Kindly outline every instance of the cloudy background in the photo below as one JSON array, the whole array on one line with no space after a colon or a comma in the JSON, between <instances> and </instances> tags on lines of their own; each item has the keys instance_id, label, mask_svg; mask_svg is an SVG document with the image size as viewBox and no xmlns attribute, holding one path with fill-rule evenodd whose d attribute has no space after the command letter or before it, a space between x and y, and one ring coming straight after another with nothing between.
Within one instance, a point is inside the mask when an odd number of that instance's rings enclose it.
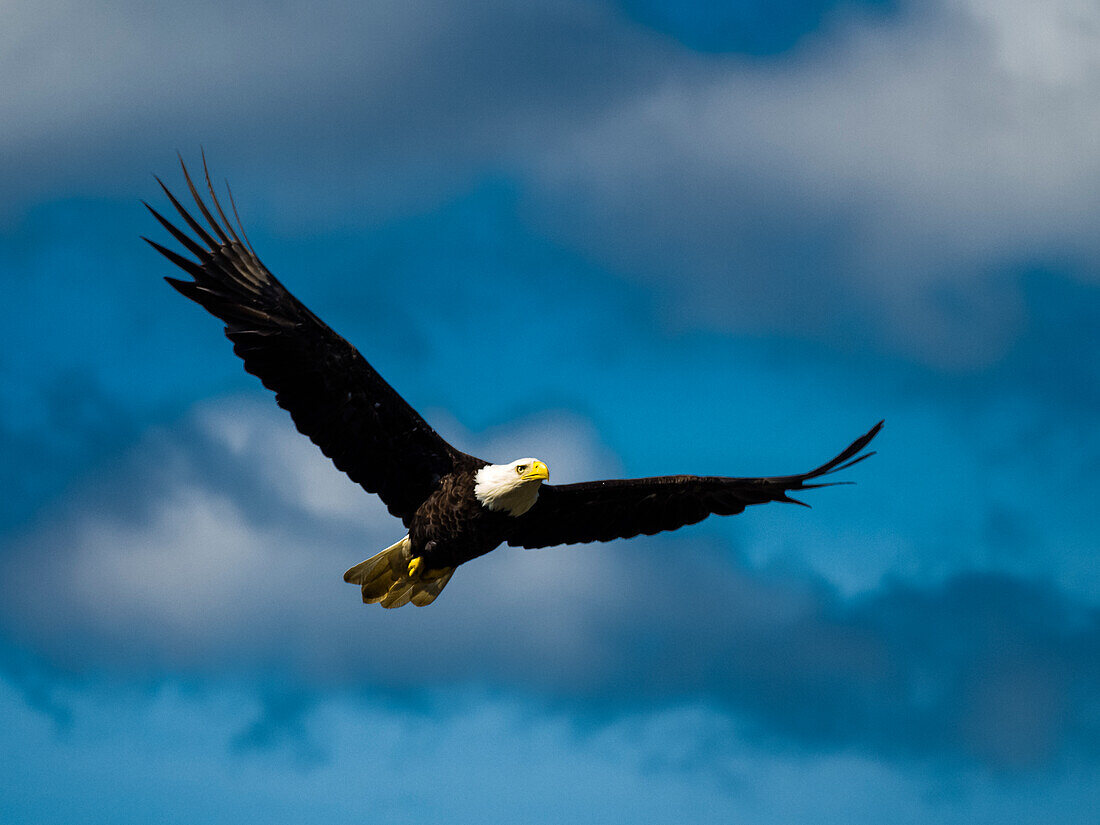
<instances>
[{"instance_id":1,"label":"cloudy background","mask_svg":"<svg viewBox=\"0 0 1100 825\"><path fill-rule=\"evenodd\" d=\"M348 4L45 2L0 9L0 267L5 311L0 390L0 819L41 823L434 821L479 822L924 823L1093 822L1100 796L1100 262L1100 5L1084 0L790 0L759 2L381 0ZM215 323L162 284L169 268L137 236L163 237L138 200L161 202L153 173L179 187L175 150L196 161L199 145L233 187L249 233L268 266L371 361L452 442L493 460L539 454L560 482L607 475L788 473L817 465L881 417L880 455L847 474L859 485L815 492L812 510L774 505L651 539L549 551L503 551L465 566L429 610L365 608L339 573L399 537L401 526L314 450L232 356Z\"/></svg>"}]
</instances>

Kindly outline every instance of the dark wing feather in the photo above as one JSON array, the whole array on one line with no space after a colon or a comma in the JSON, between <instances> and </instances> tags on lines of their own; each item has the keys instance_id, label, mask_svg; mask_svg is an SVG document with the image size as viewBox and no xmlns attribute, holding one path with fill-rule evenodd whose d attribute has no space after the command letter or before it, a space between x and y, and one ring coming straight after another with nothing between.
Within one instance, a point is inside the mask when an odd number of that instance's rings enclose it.
<instances>
[{"instance_id":1,"label":"dark wing feather","mask_svg":"<svg viewBox=\"0 0 1100 825\"><path fill-rule=\"evenodd\" d=\"M266 269L246 241L242 243L214 193L205 164L206 183L218 220L211 214L180 159L190 192L213 235L193 217L161 182L167 197L195 237L190 236L146 204L153 216L197 261L193 261L145 238L156 249L195 280L165 279L179 292L198 303L225 323L225 332L249 372L259 377L264 385L275 392L278 404L290 412L299 431L308 436L339 468L368 491L379 495L393 514L408 522L442 477L458 467L480 466L484 463L455 449L437 434L407 402L383 380L358 351L306 308Z\"/></svg>"},{"instance_id":2,"label":"dark wing feather","mask_svg":"<svg viewBox=\"0 0 1100 825\"><path fill-rule=\"evenodd\" d=\"M507 540L510 545L531 548L632 537L641 534L651 535L698 522L710 515L730 515L742 512L746 506L774 501L803 504L788 496L789 492L827 486L838 482L810 484L810 480L848 468L870 456L873 452L860 454L883 426L882 421L829 462L804 474L769 478L746 478L675 476L597 481L560 486L542 485L536 506L518 519Z\"/></svg>"}]
</instances>

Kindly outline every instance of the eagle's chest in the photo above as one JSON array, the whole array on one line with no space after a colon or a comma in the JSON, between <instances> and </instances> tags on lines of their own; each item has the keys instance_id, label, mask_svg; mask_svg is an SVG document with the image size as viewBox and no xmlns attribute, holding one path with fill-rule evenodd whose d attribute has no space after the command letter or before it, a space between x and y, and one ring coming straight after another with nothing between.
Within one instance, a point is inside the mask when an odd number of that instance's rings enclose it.
<instances>
[{"instance_id":1,"label":"eagle's chest","mask_svg":"<svg viewBox=\"0 0 1100 825\"><path fill-rule=\"evenodd\" d=\"M474 494L474 480L472 474L458 474L444 479L440 487L427 498L417 511L410 527L410 539L414 554L423 556L429 568L453 567L491 551L503 541L513 518L503 513L490 511L480 504Z\"/></svg>"}]
</instances>

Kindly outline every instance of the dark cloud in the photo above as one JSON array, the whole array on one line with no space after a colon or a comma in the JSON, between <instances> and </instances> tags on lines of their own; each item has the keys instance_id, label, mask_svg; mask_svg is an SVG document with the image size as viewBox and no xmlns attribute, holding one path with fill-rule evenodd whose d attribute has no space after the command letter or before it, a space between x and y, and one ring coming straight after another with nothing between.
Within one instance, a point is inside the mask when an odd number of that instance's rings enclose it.
<instances>
[{"instance_id":1,"label":"dark cloud","mask_svg":"<svg viewBox=\"0 0 1100 825\"><path fill-rule=\"evenodd\" d=\"M0 486L6 491L0 502L0 529L13 527L29 519L38 507L55 497L76 477L89 470L132 442L135 432L129 409L88 373L76 371L43 374L38 385L25 386L0 401L0 450L6 459L0 463ZM14 381L15 376L0 363L0 375Z\"/></svg>"},{"instance_id":2,"label":"dark cloud","mask_svg":"<svg viewBox=\"0 0 1100 825\"><path fill-rule=\"evenodd\" d=\"M672 3L655 0L619 0L619 5L632 17L644 24L669 35L693 49L716 53L728 52L755 55L771 55L786 52L807 35L821 36L822 23L825 19L853 9L884 10L895 6L894 0L782 0L770 3L747 0L725 3L717 3L700 0Z\"/></svg>"},{"instance_id":3,"label":"dark cloud","mask_svg":"<svg viewBox=\"0 0 1100 825\"><path fill-rule=\"evenodd\" d=\"M202 143L223 163L233 163L234 180L246 183L268 174L272 161L283 169L279 211L295 222L321 211L327 220L352 204L357 210L429 203L477 175L509 162L520 146L542 143L585 114L603 110L614 98L651 77L653 39L622 26L608 9L586 3L475 3L447 0L327 4L324 15L307 6L248 3L229 9L204 3L154 10L124 1L89 9L18 10L19 47L34 58L11 62L9 76L19 93L6 99L5 120L19 126L6 134L6 147L22 160L0 165L0 178L10 194L6 209L59 190L134 193L151 171L162 170L173 148L189 150Z\"/></svg>"},{"instance_id":4,"label":"dark cloud","mask_svg":"<svg viewBox=\"0 0 1100 825\"><path fill-rule=\"evenodd\" d=\"M818 0L769 6L769 25L745 26L752 4L373 2L356 5L51 3L9 8L0 31L0 69L11 93L0 98L0 258L8 345L0 357L0 622L0 702L21 759L1 793L34 819L74 787L85 812L87 784L33 783L74 767L125 795L124 809L177 817L201 786L199 821L286 816L283 804L330 755L355 765L321 783L348 819L367 772L429 819L478 785L522 812L567 797L561 822L589 818L600 806L694 820L799 821L852 821L852 807L938 821L1087 818L1100 737L1095 494L1100 455L1095 335L1097 28L1073 1L935 4L894 16ZM413 401L455 411L429 418L464 447L497 459L535 452L578 476L798 468L822 446L886 415L881 457L858 468L859 487L819 492L813 512L775 507L664 537L600 547L495 554L464 567L430 610L364 609L339 572L397 538L401 528L293 433L270 402L213 401L176 420L197 399L254 389L218 334L156 279L162 265L134 237L155 228L134 199L159 196L149 171L178 182L171 150L201 146L233 184L249 230L270 265L343 333L356 340ZM96 729L82 764L66 743L43 744L40 728L76 737L85 719ZM443 792L411 783L407 754L443 782ZM520 322L543 332L524 348L509 334ZM950 776L954 787L924 787L927 776ZM638 776L615 784L623 764Z\"/></svg>"},{"instance_id":5,"label":"dark cloud","mask_svg":"<svg viewBox=\"0 0 1100 825\"><path fill-rule=\"evenodd\" d=\"M1021 279L1027 310L1020 336L1006 356L978 386L995 384L1001 387L1026 387L1056 405L1061 415L1075 421L1092 422L1100 408L1100 338L1094 333L1100 325L1100 289L1067 274L1083 268L1069 260L1062 269L1025 272ZM1055 431L1056 427L1046 427L1048 433Z\"/></svg>"},{"instance_id":6,"label":"dark cloud","mask_svg":"<svg viewBox=\"0 0 1100 825\"><path fill-rule=\"evenodd\" d=\"M233 747L241 752L267 751L288 748L297 761L306 766L315 765L324 761L326 757L324 749L312 740L307 724L309 713L316 705L316 696L298 689L278 690L275 686L267 685L263 693L260 711L253 721L244 727L233 739Z\"/></svg>"},{"instance_id":7,"label":"dark cloud","mask_svg":"<svg viewBox=\"0 0 1100 825\"><path fill-rule=\"evenodd\" d=\"M267 225L300 231L336 225L361 228L380 218L433 208L488 176L504 174L520 182L533 226L664 292L675 325L758 333L767 330L891 351L945 368L972 370L996 361L1016 340L1026 308L1014 277L1021 265L1075 257L1085 274L1094 270L1097 156L1093 150L1090 99L1098 77L1090 31L1065 2L1047 9L1042 49L1028 42L1027 8L992 13L977 1L885 17L840 14L828 34L776 65L695 53L630 21L620 5L579 3L475 4L453 0L381 2L327 6L325 15L292 5L245 4L230 11L205 4L150 10L126 1L98 7L95 13L55 3L53 14L18 10L12 51L34 59L9 59L13 90L0 112L10 129L0 170L9 222L34 202L75 193L126 198L142 190L149 171L164 171L171 149L204 145L250 198L249 212ZM712 12L694 3L675 13L655 4L626 4L660 28L721 37ZM823 13L829 3L789 3L791 32ZM737 31L781 32L775 23Z\"/></svg>"},{"instance_id":8,"label":"dark cloud","mask_svg":"<svg viewBox=\"0 0 1100 825\"><path fill-rule=\"evenodd\" d=\"M701 533L543 552L502 551L463 567L432 609L389 612L364 608L339 571L392 541L400 526L332 469L273 409L247 404L203 407L180 430L153 434L124 464L63 511L9 546L3 561L4 622L8 639L67 670L153 679L172 674L205 679L244 678L272 692L272 706L240 738L242 747L290 739L313 691L354 686L396 699L472 683L608 716L698 701L725 707L758 736L829 750L848 748L893 758L968 761L1021 770L1049 766L1065 755L1090 753L1100 692L1100 615L1053 586L996 573L955 573L936 583L887 582L856 597L845 597L813 575L755 571ZM502 453L541 438L537 450L581 478L598 473L595 444L575 419L549 419L523 431L458 439L478 452Z\"/></svg>"},{"instance_id":9,"label":"dark cloud","mask_svg":"<svg viewBox=\"0 0 1100 825\"><path fill-rule=\"evenodd\" d=\"M289 686L241 737L242 748L274 742L319 687L360 683L393 696L474 681L603 712L697 700L715 703L752 722L759 736L901 757L967 758L1005 767L1045 766L1095 736L1097 616L1056 586L952 564L936 585L918 577L843 596L813 576L765 574L687 537L542 555L501 554L464 569L432 611L365 615L335 573L392 540L393 523L340 481L283 425L237 428L226 415L149 435L136 453L107 468L102 458L133 437L119 401L126 380L71 368L31 385L35 403L7 407L41 412L31 433L6 426L16 500L41 502L51 467L78 460L101 471L79 496L8 542L5 577L9 639L60 667L145 674L278 673ZM799 147L773 141L816 122L802 104L809 84L834 101L846 99L845 67L812 53L825 80L817 87L796 67L772 76L729 63L704 64L600 11L536 6L523 12L427 4L342 11L305 27L292 9L267 17L235 51L174 87L167 80L193 64L192 48L218 55L225 35L198 36L223 11L197 6L187 20L121 9L153 42L178 23L151 75L119 69L143 60L139 37L89 94L90 114L55 108L62 120L22 166L4 172L25 200L64 184L103 190L102 177L142 157L155 134L217 132L225 147L264 135L255 159L243 161L246 184L291 146L305 147L279 183L254 186L261 229L324 220L365 193L384 214L407 189L423 205L500 168L513 175L531 221L665 290L672 269L691 274L675 284L679 310L703 324L764 330L793 324L802 335L871 346L882 330L867 321L883 300L914 306L919 334L947 344L964 337L959 364L1007 351L1006 366L976 382L1002 393L1024 378L1088 416L1096 384L1081 344L1096 317L1093 287L1038 273L1006 282L994 260L953 238L947 260L925 253L927 202L897 209L914 180L887 163L872 187L846 164L844 146L820 147L821 176L806 182ZM1006 417L979 411L972 429L993 428L969 470L1001 469L960 539L977 558L1015 558L1025 572L1045 553L1077 557L1016 506L1012 491L1028 467L1054 460L1050 478L1085 477L1095 458L1091 440L1069 452L1047 415L1014 408ZM73 274L90 257L117 260L124 274L145 269L102 238L72 208L24 219L8 239L6 263L35 275L16 284L31 304L42 284L69 286L70 298L46 303L53 325L88 332L122 311ZM421 221L354 248L371 256L445 230L453 277L479 271L478 253L456 254L458 230ZM46 124L47 100L19 99L14 105L27 140ZM42 159L91 121L87 146L46 169ZM918 268L940 265L957 277L891 291ZM57 41L87 49L96 30L73 18ZM500 230L480 212L455 224L466 237ZM561 452L578 439L575 421L559 422L548 443ZM505 454L539 430L490 437L488 446ZM931 202L952 202L955 180L932 175ZM305 52L325 42L325 62L271 46L296 40ZM373 323L389 317L404 297L384 290ZM407 359L436 347L412 328ZM60 234L68 244L46 260L33 251ZM868 531L851 539L870 557L882 543ZM842 276L857 237L867 239L850 277ZM958 534L955 516L939 510L937 531ZM31 702L49 708L49 690L28 687ZM142 84L174 89L166 98L145 94ZM505 225L517 244L539 236ZM680 133L699 125L697 152ZM228 376L223 345L208 337ZM879 265L889 278L860 280ZM896 250L917 252L898 269ZM296 117L272 130L275 112ZM275 74L292 80L270 87L262 80ZM104 106L122 93L136 104ZM233 12L223 32L245 25ZM352 233L367 216L333 231ZM287 216L309 201L309 217ZM679 93L659 91L673 77Z\"/></svg>"}]
</instances>

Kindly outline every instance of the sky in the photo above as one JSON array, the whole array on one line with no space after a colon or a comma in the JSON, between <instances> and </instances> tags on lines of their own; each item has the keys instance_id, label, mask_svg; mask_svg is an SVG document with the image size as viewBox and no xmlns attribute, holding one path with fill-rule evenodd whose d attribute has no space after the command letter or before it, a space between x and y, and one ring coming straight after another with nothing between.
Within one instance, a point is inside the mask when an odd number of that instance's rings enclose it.
<instances>
[{"instance_id":1,"label":"sky","mask_svg":"<svg viewBox=\"0 0 1100 825\"><path fill-rule=\"evenodd\" d=\"M0 273L5 311L0 373L0 821L38 823L439 821L444 822L940 823L1093 822L1100 793L1100 136L1100 6L1080 0L741 0L604 0L149 3L44 1L0 8ZM229 179L246 228L264 263L459 448L497 462L534 454L549 463L554 482L653 474L774 475L809 470L883 418L875 457L844 474L857 484L813 492L809 509L774 504L651 538L535 551L504 549L463 566L433 606L389 611L363 605L341 572L401 537L402 525L319 454L233 356L217 322L163 284L172 269L139 239L169 240L140 204L167 207L153 176L180 190L177 152L196 165L203 148L216 180Z\"/></svg>"}]
</instances>

